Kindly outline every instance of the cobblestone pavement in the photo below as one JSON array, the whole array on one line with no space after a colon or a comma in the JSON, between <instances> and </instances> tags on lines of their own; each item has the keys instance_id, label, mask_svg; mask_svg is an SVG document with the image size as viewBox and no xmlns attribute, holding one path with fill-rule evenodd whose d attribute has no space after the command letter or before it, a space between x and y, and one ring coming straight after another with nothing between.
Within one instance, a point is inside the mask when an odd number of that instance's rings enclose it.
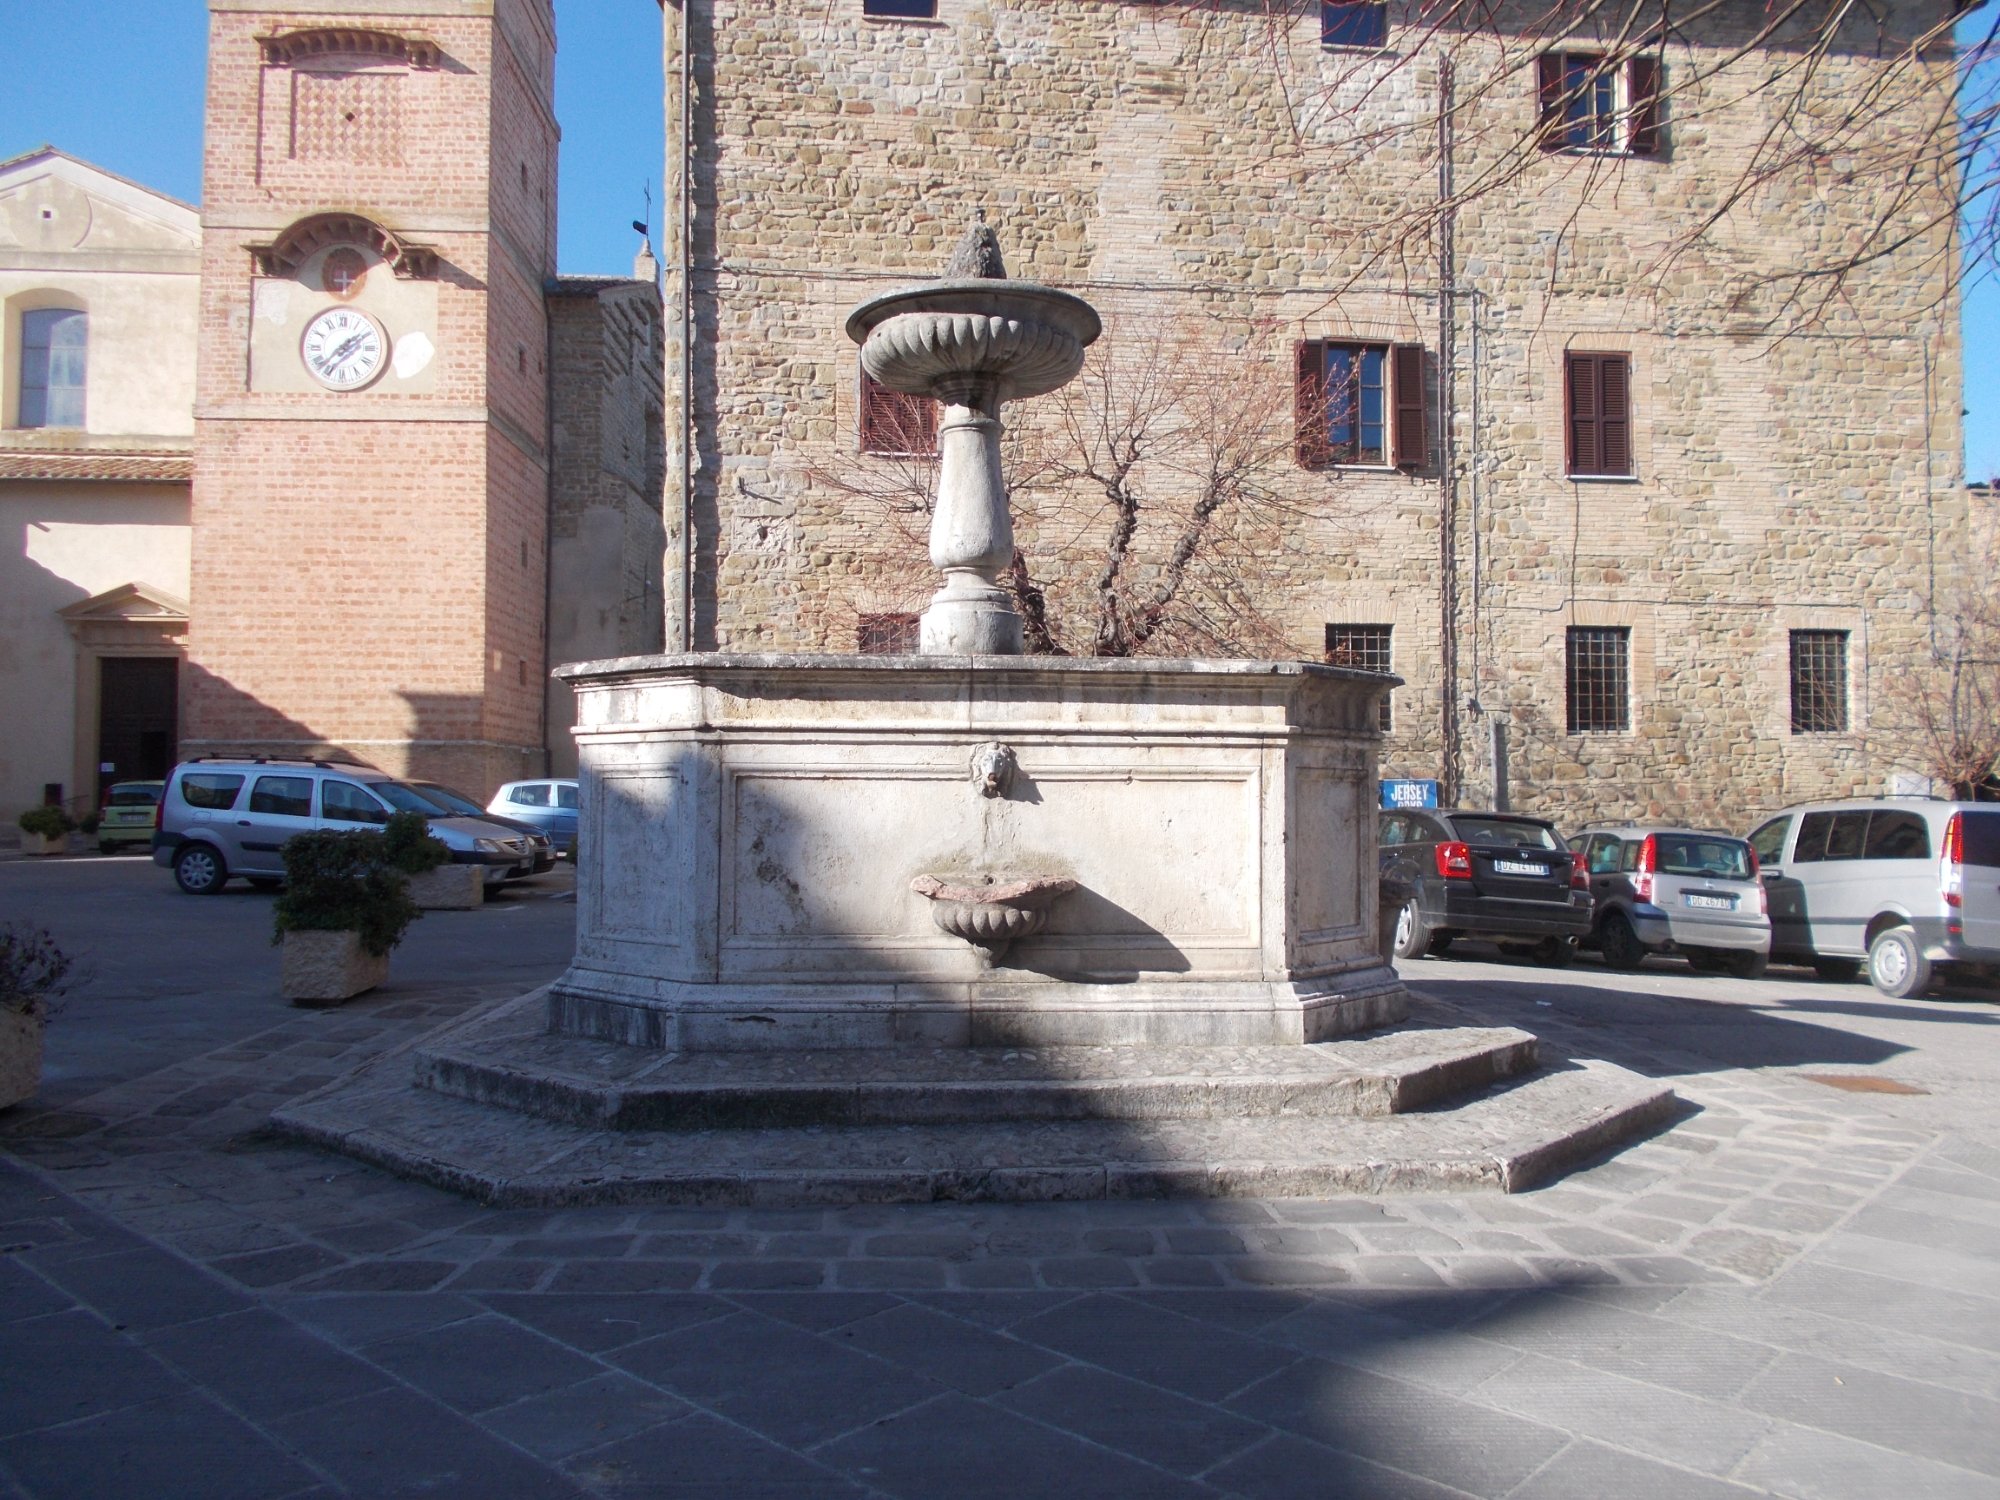
<instances>
[{"instance_id":1,"label":"cobblestone pavement","mask_svg":"<svg viewBox=\"0 0 2000 1500\"><path fill-rule=\"evenodd\" d=\"M271 1106L480 1003L551 978L567 954L571 912L554 877L480 913L433 914L411 932L385 990L336 1012L291 1011L275 1002L265 897L184 898L143 862L0 864L0 912L42 921L91 958L96 975L52 1030L44 1096L0 1122L0 1494L42 1496L1004 1496L1045 1494L1420 1497L2000 1496L2000 1008L1977 996L1891 1004L1861 986L1698 977L1667 964L1637 976L1453 960L1410 965L1406 977L1439 1004L1673 1081L1690 1109L1676 1126L1552 1187L1529 1194L758 1211L623 1207L503 1213L272 1138L261 1125Z\"/></svg>"}]
</instances>

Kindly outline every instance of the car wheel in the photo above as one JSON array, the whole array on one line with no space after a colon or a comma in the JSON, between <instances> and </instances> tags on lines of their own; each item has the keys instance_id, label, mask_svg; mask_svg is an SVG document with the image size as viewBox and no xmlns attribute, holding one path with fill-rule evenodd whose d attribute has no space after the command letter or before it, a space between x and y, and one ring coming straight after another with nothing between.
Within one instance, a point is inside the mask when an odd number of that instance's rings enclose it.
<instances>
[{"instance_id":1,"label":"car wheel","mask_svg":"<svg viewBox=\"0 0 2000 1500\"><path fill-rule=\"evenodd\" d=\"M1600 930L1598 944L1605 963L1610 968L1627 971L1639 969L1646 955L1646 949L1637 936L1628 919L1621 912L1613 911L1606 918Z\"/></svg>"},{"instance_id":2,"label":"car wheel","mask_svg":"<svg viewBox=\"0 0 2000 1500\"><path fill-rule=\"evenodd\" d=\"M1844 982L1853 980L1860 971L1860 961L1850 958L1828 957L1813 957L1811 965L1819 979L1832 982Z\"/></svg>"},{"instance_id":3,"label":"car wheel","mask_svg":"<svg viewBox=\"0 0 2000 1500\"><path fill-rule=\"evenodd\" d=\"M1434 934L1430 939L1427 950L1430 956L1437 957L1443 957L1447 955L1453 945L1456 934L1446 932Z\"/></svg>"},{"instance_id":4,"label":"car wheel","mask_svg":"<svg viewBox=\"0 0 2000 1500\"><path fill-rule=\"evenodd\" d=\"M1878 991L1893 998L1908 998L1920 995L1928 988L1932 977L1932 965L1922 951L1911 928L1898 925L1880 932L1870 945L1867 963L1870 981Z\"/></svg>"},{"instance_id":5,"label":"car wheel","mask_svg":"<svg viewBox=\"0 0 2000 1500\"><path fill-rule=\"evenodd\" d=\"M1724 955L1723 968L1732 976L1739 979L1758 979L1765 974L1768 964L1768 955L1761 952L1738 950Z\"/></svg>"},{"instance_id":6,"label":"car wheel","mask_svg":"<svg viewBox=\"0 0 2000 1500\"><path fill-rule=\"evenodd\" d=\"M1422 916L1419 900L1411 896L1399 910L1392 947L1396 957L1405 959L1418 957L1425 952L1431 941L1431 933Z\"/></svg>"},{"instance_id":7,"label":"car wheel","mask_svg":"<svg viewBox=\"0 0 2000 1500\"><path fill-rule=\"evenodd\" d=\"M219 893L227 879L226 866L219 852L205 844L193 843L185 846L177 853L173 867L176 882L185 893L198 895Z\"/></svg>"},{"instance_id":8,"label":"car wheel","mask_svg":"<svg viewBox=\"0 0 2000 1500\"><path fill-rule=\"evenodd\" d=\"M1725 956L1715 950L1703 948L1684 949L1684 956L1690 968L1700 973L1713 973L1722 972L1725 967Z\"/></svg>"},{"instance_id":9,"label":"car wheel","mask_svg":"<svg viewBox=\"0 0 2000 1500\"><path fill-rule=\"evenodd\" d=\"M1558 937L1547 937L1528 951L1534 961L1544 966L1561 968L1569 966L1575 954L1576 946L1574 940Z\"/></svg>"},{"instance_id":10,"label":"car wheel","mask_svg":"<svg viewBox=\"0 0 2000 1500\"><path fill-rule=\"evenodd\" d=\"M118 847L116 843L106 840L99 840L97 847L100 855L112 855Z\"/></svg>"},{"instance_id":11,"label":"car wheel","mask_svg":"<svg viewBox=\"0 0 2000 1500\"><path fill-rule=\"evenodd\" d=\"M273 877L249 877L249 884L255 889L261 892L268 892L277 890L282 883L280 879Z\"/></svg>"}]
</instances>

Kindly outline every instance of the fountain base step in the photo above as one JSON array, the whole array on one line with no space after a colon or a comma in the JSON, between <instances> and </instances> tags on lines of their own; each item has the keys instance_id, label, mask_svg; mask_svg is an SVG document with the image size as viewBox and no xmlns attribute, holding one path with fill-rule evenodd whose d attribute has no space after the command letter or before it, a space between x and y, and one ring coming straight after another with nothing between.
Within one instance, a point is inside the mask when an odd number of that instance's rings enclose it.
<instances>
[{"instance_id":1,"label":"fountain base step","mask_svg":"<svg viewBox=\"0 0 2000 1500\"><path fill-rule=\"evenodd\" d=\"M437 1092L550 1119L620 1130L694 1130L799 1126L922 1125L1008 1121L1193 1119L1293 1115L1384 1115L1405 1112L1535 1069L1538 1049L1533 1035L1515 1028L1417 1027L1321 1044L1238 1048L1176 1047L909 1048L734 1054L668 1054L547 1032L545 1011L527 998L417 1047L414 1056L415 1083Z\"/></svg>"},{"instance_id":2,"label":"fountain base step","mask_svg":"<svg viewBox=\"0 0 2000 1500\"><path fill-rule=\"evenodd\" d=\"M646 1064L610 1045L594 1065L576 1051L540 1052L533 995L374 1062L273 1116L280 1131L499 1206L542 1206L617 1202L790 1205L957 1200L1025 1201L1172 1196L1314 1196L1416 1190L1522 1190L1672 1119L1677 1105L1671 1090L1605 1063L1564 1064L1522 1077L1535 1062L1534 1038L1512 1029L1450 1028L1385 1034L1337 1044L1340 1059L1317 1048L1204 1050L1202 1077L1160 1066L1066 1081L1046 1077L1052 1055L954 1059L944 1077L874 1075L869 1109L911 1108L931 1117L920 1123L842 1123L842 1060L823 1058L823 1077L757 1077L734 1058L728 1081L684 1090L670 1106L645 1091ZM995 1110L1005 1101L1046 1108L1067 1090L1088 1116L936 1118L938 1111ZM741 1110L826 1108L816 1123L741 1124ZM635 1128L617 1128L581 1112L612 1099ZM956 1104L918 1100L920 1088L947 1095L963 1082ZM707 1108L730 1128L698 1128L696 1110ZM1317 1090L1347 1108L1299 1107ZM681 1128L636 1124L655 1109ZM1143 1077L1148 1086L1123 1093L1119 1084ZM1010 1082L1046 1085L1009 1095ZM1102 1066L1117 1049L1090 1049ZM676 1066L653 1054L655 1072Z\"/></svg>"}]
</instances>

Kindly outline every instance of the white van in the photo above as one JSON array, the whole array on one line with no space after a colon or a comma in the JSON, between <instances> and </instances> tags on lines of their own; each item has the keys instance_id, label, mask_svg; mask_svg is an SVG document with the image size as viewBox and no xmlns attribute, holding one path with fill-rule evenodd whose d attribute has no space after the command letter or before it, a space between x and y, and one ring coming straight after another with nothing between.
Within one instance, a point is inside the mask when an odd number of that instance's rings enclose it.
<instances>
[{"instance_id":1,"label":"white van","mask_svg":"<svg viewBox=\"0 0 2000 1500\"><path fill-rule=\"evenodd\" d=\"M1880 992L1901 999L1927 990L1939 968L2000 968L2000 805L1898 798L1806 804L1783 811L1750 834L1768 896L1772 960L1806 962L1827 978L1851 978L1866 961L1870 979Z\"/></svg>"}]
</instances>

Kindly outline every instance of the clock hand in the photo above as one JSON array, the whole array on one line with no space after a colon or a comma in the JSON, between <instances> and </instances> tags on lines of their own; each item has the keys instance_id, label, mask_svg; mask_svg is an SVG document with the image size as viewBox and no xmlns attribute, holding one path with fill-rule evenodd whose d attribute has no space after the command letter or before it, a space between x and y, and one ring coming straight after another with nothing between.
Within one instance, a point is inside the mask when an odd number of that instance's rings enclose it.
<instances>
[{"instance_id":1,"label":"clock hand","mask_svg":"<svg viewBox=\"0 0 2000 1500\"><path fill-rule=\"evenodd\" d=\"M365 334L356 334L351 336L328 356L323 369L324 374L331 375L355 353L365 339Z\"/></svg>"}]
</instances>

